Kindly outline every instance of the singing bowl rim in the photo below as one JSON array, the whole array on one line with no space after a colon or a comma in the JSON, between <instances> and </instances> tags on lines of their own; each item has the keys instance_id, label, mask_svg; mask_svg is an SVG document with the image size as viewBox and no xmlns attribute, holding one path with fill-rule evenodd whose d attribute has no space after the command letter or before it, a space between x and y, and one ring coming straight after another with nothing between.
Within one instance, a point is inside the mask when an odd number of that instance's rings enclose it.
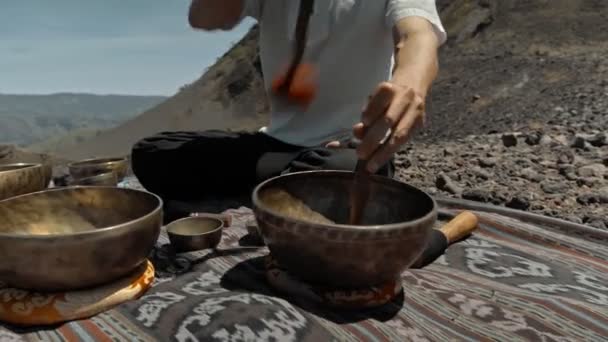
<instances>
[{"instance_id":1,"label":"singing bowl rim","mask_svg":"<svg viewBox=\"0 0 608 342\"><path fill-rule=\"evenodd\" d=\"M94 158L89 158L71 162L68 165L69 168L76 167L88 167L103 164L117 164L129 162L127 157L96 157Z\"/></svg>"},{"instance_id":2,"label":"singing bowl rim","mask_svg":"<svg viewBox=\"0 0 608 342\"><path fill-rule=\"evenodd\" d=\"M24 234L4 233L0 232L0 238L21 239L54 240L59 237L64 238L71 238L86 237L96 235L100 235L106 232L113 231L118 231L127 229L138 221L142 221L158 214L159 210L162 214L163 203L162 199L157 195L153 193L134 189L113 187L114 186L66 186L68 187L53 188L12 197L0 201L0 205L5 202L29 196L34 196L39 194L80 189L87 189L98 190L102 189L115 190L119 189L122 191L137 193L144 193L156 199L158 203L150 212L135 219L124 222L120 224L102 228L97 228L93 230L73 233L64 233L43 235L33 234Z\"/></svg>"},{"instance_id":3,"label":"singing bowl rim","mask_svg":"<svg viewBox=\"0 0 608 342\"><path fill-rule=\"evenodd\" d=\"M34 163L22 162L19 162L15 163L0 163L0 168L7 167L9 167L24 166L24 167L6 170L0 170L0 174L20 171L26 169L38 167L43 168L45 164L41 163Z\"/></svg>"},{"instance_id":4,"label":"singing bowl rim","mask_svg":"<svg viewBox=\"0 0 608 342\"><path fill-rule=\"evenodd\" d=\"M70 183L71 186L81 186L79 187L86 186L111 186L109 185L105 185L85 184L81 184L80 182L90 181L92 180L94 181L111 179L109 177L114 180L118 183L118 176L117 172L113 171L109 171L109 172L102 173L91 176L73 179Z\"/></svg>"},{"instance_id":5,"label":"singing bowl rim","mask_svg":"<svg viewBox=\"0 0 608 342\"><path fill-rule=\"evenodd\" d=\"M351 171L335 170L314 170L312 171L303 171L290 173L273 177L258 184L254 189L252 195L252 202L255 210L273 216L290 223L295 223L301 225L306 225L314 229L322 230L329 229L334 229L345 232L355 232L365 230L374 230L380 232L387 232L398 231L424 223L436 217L438 207L434 198L424 191L407 183L401 182L394 179L378 175L370 175L373 181L393 185L397 182L410 190L428 198L431 202L431 209L424 215L416 219L400 222L387 224L373 225L330 224L311 222L290 217L280 213L265 205L259 196L261 190L269 184L274 182L279 179L304 176L308 174L313 175L337 175L342 176L355 174ZM259 215L255 213L256 218Z\"/></svg>"}]
</instances>

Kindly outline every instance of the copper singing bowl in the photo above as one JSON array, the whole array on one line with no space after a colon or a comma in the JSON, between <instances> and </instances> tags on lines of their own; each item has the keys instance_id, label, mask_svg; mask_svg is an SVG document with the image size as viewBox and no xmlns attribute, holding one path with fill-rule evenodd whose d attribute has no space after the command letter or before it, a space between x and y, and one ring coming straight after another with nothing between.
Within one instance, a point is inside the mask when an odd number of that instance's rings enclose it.
<instances>
[{"instance_id":1,"label":"copper singing bowl","mask_svg":"<svg viewBox=\"0 0 608 342\"><path fill-rule=\"evenodd\" d=\"M14 197L0 202L0 281L17 288L50 291L79 289L107 283L127 274L144 262L159 236L162 219L162 200L154 194L136 190L111 187L65 187Z\"/></svg>"},{"instance_id":2,"label":"copper singing bowl","mask_svg":"<svg viewBox=\"0 0 608 342\"><path fill-rule=\"evenodd\" d=\"M44 189L47 187L46 170L42 164L32 163L17 163L13 164L0 164L0 200L15 196L39 191Z\"/></svg>"},{"instance_id":3,"label":"copper singing bowl","mask_svg":"<svg viewBox=\"0 0 608 342\"><path fill-rule=\"evenodd\" d=\"M71 163L68 166L71 176L76 179L82 178L86 178L110 172L116 172L118 182L122 181L127 174L129 163L127 158L93 158Z\"/></svg>"},{"instance_id":4,"label":"copper singing bowl","mask_svg":"<svg viewBox=\"0 0 608 342\"><path fill-rule=\"evenodd\" d=\"M360 226L349 225L350 192L353 181L354 173L345 171L307 171L278 176L262 183L254 190L252 199L260 233L274 258L291 273L301 279L314 284L344 288L360 288L380 284L397 279L403 271L413 264L424 248L437 217L436 202L424 192L407 184L381 176L373 176L369 179L370 193ZM314 223L297 215L285 204L266 200L265 191L272 191L282 189L334 223Z\"/></svg>"}]
</instances>

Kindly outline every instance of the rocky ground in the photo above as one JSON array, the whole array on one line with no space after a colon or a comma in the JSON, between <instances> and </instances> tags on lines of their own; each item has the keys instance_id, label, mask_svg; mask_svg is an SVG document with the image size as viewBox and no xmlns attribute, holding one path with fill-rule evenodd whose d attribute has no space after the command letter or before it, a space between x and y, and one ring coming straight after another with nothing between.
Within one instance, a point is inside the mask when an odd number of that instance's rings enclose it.
<instances>
[{"instance_id":1,"label":"rocky ground","mask_svg":"<svg viewBox=\"0 0 608 342\"><path fill-rule=\"evenodd\" d=\"M600 0L567 1L468 0L438 0L444 22L451 37L441 51L439 76L434 85L428 108L428 127L417 135L412 143L398 158L400 178L432 193L497 204L608 229L608 57L608 3Z\"/></svg>"},{"instance_id":2,"label":"rocky ground","mask_svg":"<svg viewBox=\"0 0 608 342\"><path fill-rule=\"evenodd\" d=\"M608 82L598 81L591 83L583 89L575 89L570 99L564 98L564 106L558 106L545 116L551 118L544 123L533 123L523 127L521 131L467 136L463 138L413 143L397 158L398 175L402 180L425 189L432 194L450 196L526 210L608 230Z\"/></svg>"}]
</instances>

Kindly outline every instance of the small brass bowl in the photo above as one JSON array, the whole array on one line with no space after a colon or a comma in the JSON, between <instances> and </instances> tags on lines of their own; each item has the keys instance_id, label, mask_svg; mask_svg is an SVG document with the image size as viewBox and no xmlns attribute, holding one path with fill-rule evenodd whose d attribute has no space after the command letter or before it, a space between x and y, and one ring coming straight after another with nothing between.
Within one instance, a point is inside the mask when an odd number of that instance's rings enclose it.
<instances>
[{"instance_id":1,"label":"small brass bowl","mask_svg":"<svg viewBox=\"0 0 608 342\"><path fill-rule=\"evenodd\" d=\"M115 172L106 172L108 173L99 174L94 176L83 178L78 178L71 181L71 185L92 186L116 186L118 183L118 178Z\"/></svg>"},{"instance_id":2,"label":"small brass bowl","mask_svg":"<svg viewBox=\"0 0 608 342\"><path fill-rule=\"evenodd\" d=\"M98 158L82 160L68 164L68 168L71 176L75 179L86 178L110 172L116 172L118 182L122 181L126 176L128 168L128 160L125 156L120 158Z\"/></svg>"},{"instance_id":3,"label":"small brass bowl","mask_svg":"<svg viewBox=\"0 0 608 342\"><path fill-rule=\"evenodd\" d=\"M177 253L201 250L212 248L213 249L217 247L221 240L224 225L221 219L210 217L188 217L171 222L167 227L167 232L173 248Z\"/></svg>"},{"instance_id":4,"label":"small brass bowl","mask_svg":"<svg viewBox=\"0 0 608 342\"><path fill-rule=\"evenodd\" d=\"M45 189L47 187L45 171L42 164L34 163L16 163L12 164L6 164L0 165L0 200L6 199L12 197L40 191Z\"/></svg>"}]
</instances>

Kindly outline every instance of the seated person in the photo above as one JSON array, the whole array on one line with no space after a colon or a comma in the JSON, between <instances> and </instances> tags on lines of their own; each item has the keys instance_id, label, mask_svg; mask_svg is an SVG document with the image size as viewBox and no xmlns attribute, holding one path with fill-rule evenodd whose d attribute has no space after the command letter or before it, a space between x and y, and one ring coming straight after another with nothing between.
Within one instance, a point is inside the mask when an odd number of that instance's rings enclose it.
<instances>
[{"instance_id":1,"label":"seated person","mask_svg":"<svg viewBox=\"0 0 608 342\"><path fill-rule=\"evenodd\" d=\"M139 141L132 149L133 171L145 188L168 200L196 200L204 196L227 196L250 192L259 182L282 173L315 169L353 170L359 159L366 161L367 171L393 177L393 156L410 138L414 129L424 123L426 97L438 70L437 49L447 39L433 0L284 0L280 1L258 0L192 0L189 12L189 23L195 28L206 30L231 30L247 16L257 19L260 25L259 47L264 82L271 108L271 122L257 132L230 133L216 130L197 132L163 132ZM273 89L273 83L285 76L294 51L302 9L308 3L311 13L304 30L307 34L303 43L304 49L301 65L309 66L303 82L315 95L305 106L288 101ZM360 142L355 145L349 143L355 139Z\"/></svg>"}]
</instances>

